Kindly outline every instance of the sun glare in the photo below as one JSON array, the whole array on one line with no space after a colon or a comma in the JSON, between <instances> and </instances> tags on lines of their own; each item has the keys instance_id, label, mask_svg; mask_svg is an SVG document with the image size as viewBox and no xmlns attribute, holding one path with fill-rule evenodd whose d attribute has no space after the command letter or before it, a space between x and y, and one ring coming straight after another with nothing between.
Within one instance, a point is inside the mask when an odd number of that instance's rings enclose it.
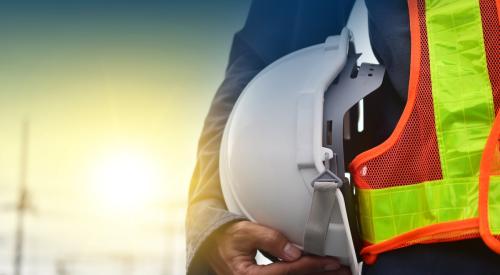
<instances>
[{"instance_id":1,"label":"sun glare","mask_svg":"<svg viewBox=\"0 0 500 275\"><path fill-rule=\"evenodd\" d=\"M97 198L102 203L110 207L114 210L125 210L127 211L136 210L147 205L157 194L160 181L160 175L157 163L154 162L152 158L143 153L123 150L123 151L111 153L102 157L95 164L92 175L92 180Z\"/></svg>"}]
</instances>

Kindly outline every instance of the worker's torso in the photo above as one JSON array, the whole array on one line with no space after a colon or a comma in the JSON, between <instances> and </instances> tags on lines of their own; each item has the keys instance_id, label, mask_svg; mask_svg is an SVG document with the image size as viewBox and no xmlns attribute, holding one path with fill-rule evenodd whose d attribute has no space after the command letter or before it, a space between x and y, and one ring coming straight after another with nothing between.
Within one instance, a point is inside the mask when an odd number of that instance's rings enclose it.
<instances>
[{"instance_id":1,"label":"worker's torso","mask_svg":"<svg viewBox=\"0 0 500 275\"><path fill-rule=\"evenodd\" d=\"M388 9L396 10L397 4L389 4L384 7L376 3L368 3L371 16L372 43L375 51L387 67L390 85L385 91L391 100L391 88L406 100L402 85L397 78L398 69L404 69L405 59L399 65L393 54L402 50L396 45L387 43L389 37L403 37L406 30L411 29L411 54L406 107L396 127L387 140L382 136L383 143L357 156L351 165L351 171L358 190L360 224L365 247L362 252L366 261L373 263L377 254L417 244L440 243L481 237L493 251L500 251L499 179L498 137L500 132L500 122L494 123L499 101L498 65L500 30L497 3L493 0L436 1L424 0L410 0L410 27L399 29L387 25L387 21L405 19L401 18L387 19L378 16L391 17ZM368 116L377 116L377 110L383 110L383 97L371 101L367 99L367 105L378 106L368 110ZM384 133L393 122L389 119L380 118L372 120L374 124L383 125ZM368 131L376 135L376 125Z\"/></svg>"}]
</instances>

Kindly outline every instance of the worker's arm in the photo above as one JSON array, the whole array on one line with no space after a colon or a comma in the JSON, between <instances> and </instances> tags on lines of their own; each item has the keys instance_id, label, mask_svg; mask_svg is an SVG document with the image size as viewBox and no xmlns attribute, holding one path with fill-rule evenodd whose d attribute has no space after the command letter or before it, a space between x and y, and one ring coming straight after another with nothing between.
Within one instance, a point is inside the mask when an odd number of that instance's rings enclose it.
<instances>
[{"instance_id":1,"label":"worker's arm","mask_svg":"<svg viewBox=\"0 0 500 275\"><path fill-rule=\"evenodd\" d=\"M247 20L243 29L234 36L228 65L225 77L214 98L207 116L198 146L198 159L191 183L189 194L189 202L186 225L187 239L187 265L189 274L207 274L209 269L206 256L214 251L214 246L218 246L220 242L231 241L224 235L215 238L213 233L230 232L217 229L229 223L236 224L235 222L244 218L227 211L221 191L218 167L220 144L224 127L234 104L247 83L262 69L277 59L295 50L315 44L324 42L326 36L338 34L346 22L353 1L349 0L342 1L320 0L311 1L305 0L253 0Z\"/></svg>"},{"instance_id":2,"label":"worker's arm","mask_svg":"<svg viewBox=\"0 0 500 275\"><path fill-rule=\"evenodd\" d=\"M205 251L201 251L202 246L213 232L221 226L230 222L243 219L243 217L228 212L225 205L221 189L219 175L219 151L223 130L234 103L245 86L265 65L261 60L241 39L240 35L236 34L234 38L229 65L226 72L226 77L216 93L205 121L204 127L198 144L198 158L194 173L192 177L189 193L189 201L186 224L187 252L187 260L188 274L208 274L209 267L203 255L208 246L204 244Z\"/></svg>"}]
</instances>

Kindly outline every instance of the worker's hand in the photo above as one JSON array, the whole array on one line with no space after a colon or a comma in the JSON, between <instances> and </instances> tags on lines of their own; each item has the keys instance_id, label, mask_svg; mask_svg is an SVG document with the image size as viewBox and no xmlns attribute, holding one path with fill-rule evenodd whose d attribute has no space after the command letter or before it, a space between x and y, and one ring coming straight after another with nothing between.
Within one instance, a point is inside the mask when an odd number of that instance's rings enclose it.
<instances>
[{"instance_id":1,"label":"worker's hand","mask_svg":"<svg viewBox=\"0 0 500 275\"><path fill-rule=\"evenodd\" d=\"M330 257L325 257L303 256L300 250L292 244L279 232L269 228L247 221L241 221L229 225L213 235L211 251L207 251L207 259L213 269L220 275L238 274L253 275L261 275L324 274L347 275L351 273L346 267L342 267L337 259ZM282 260L279 262L260 266L256 264L255 259L257 250L262 250Z\"/></svg>"}]
</instances>

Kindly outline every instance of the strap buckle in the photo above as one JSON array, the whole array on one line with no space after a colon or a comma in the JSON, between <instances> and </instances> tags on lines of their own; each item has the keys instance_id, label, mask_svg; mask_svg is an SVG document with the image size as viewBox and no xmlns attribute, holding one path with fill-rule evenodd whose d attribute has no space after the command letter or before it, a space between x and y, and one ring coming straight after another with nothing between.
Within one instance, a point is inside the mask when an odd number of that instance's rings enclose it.
<instances>
[{"instance_id":1,"label":"strap buckle","mask_svg":"<svg viewBox=\"0 0 500 275\"><path fill-rule=\"evenodd\" d=\"M315 190L322 191L330 191L330 190L342 187L344 181L330 170L330 165L328 157L328 154L325 154L325 170L313 180L312 179L311 185Z\"/></svg>"}]
</instances>

